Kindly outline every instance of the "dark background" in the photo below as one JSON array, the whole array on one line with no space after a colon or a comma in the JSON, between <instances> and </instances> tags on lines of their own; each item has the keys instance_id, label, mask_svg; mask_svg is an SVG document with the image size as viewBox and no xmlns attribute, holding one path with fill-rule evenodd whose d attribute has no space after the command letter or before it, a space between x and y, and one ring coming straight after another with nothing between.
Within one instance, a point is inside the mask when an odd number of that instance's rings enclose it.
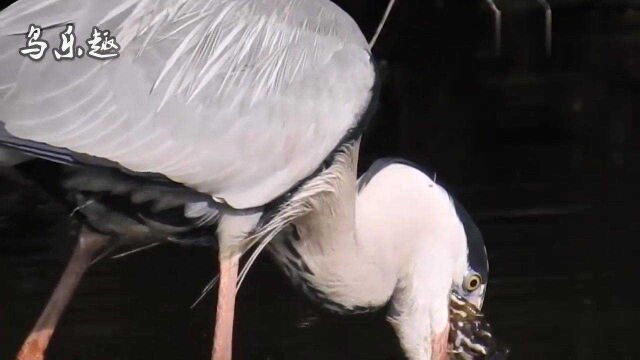
<instances>
[{"instance_id":1,"label":"dark background","mask_svg":"<svg viewBox=\"0 0 640 360\"><path fill-rule=\"evenodd\" d=\"M437 172L438 177L467 207L483 229L491 261L491 276L485 309L497 335L512 346L513 359L640 359L635 330L640 317L637 295L640 281L637 270L640 228L636 203L640 193L636 185L640 179L640 1L550 0L553 11L553 43L550 57L545 52L544 9L537 0L495 1L502 14L502 47L497 56L492 14L485 1L398 0L374 53L384 80L380 110L366 134L361 159L362 171L378 156L403 156ZM48 354L50 359L208 359L215 299L212 295L192 311L188 307L216 271L213 253L207 249L166 246L127 258L100 262L88 272L53 338ZM286 280L266 257L256 267L240 293L235 343L237 359L401 359L396 339L381 314L351 318L334 317L317 310L289 286ZM11 359L38 316L62 270L74 243L73 224L66 210L6 168L0 172L0 359ZM387 1L344 1L338 1L371 37Z\"/></svg>"}]
</instances>

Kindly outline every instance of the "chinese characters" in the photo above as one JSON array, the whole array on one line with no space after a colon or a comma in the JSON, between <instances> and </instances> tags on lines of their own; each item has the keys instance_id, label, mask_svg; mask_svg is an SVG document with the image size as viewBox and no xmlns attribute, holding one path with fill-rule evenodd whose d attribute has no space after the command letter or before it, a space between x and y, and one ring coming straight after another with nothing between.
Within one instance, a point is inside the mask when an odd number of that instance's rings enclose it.
<instances>
[{"instance_id":1,"label":"chinese characters","mask_svg":"<svg viewBox=\"0 0 640 360\"><path fill-rule=\"evenodd\" d=\"M97 59L106 59L117 58L119 54L120 47L115 38L110 36L110 32L107 30L102 31L97 27L93 27L91 38L87 42L91 50L90 50L88 55Z\"/></svg>"},{"instance_id":2,"label":"chinese characters","mask_svg":"<svg viewBox=\"0 0 640 360\"><path fill-rule=\"evenodd\" d=\"M64 32L60 33L61 44L59 49L53 49L53 53L55 60L73 60L76 56L81 58L84 54L84 49L81 47L75 47L76 39L74 32L74 24L67 24Z\"/></svg>"},{"instance_id":3,"label":"chinese characters","mask_svg":"<svg viewBox=\"0 0 640 360\"><path fill-rule=\"evenodd\" d=\"M82 58L85 54L90 57L99 60L107 60L119 57L120 46L117 42L116 38L112 36L109 30L102 30L95 25L92 30L90 39L85 40L89 50L87 51L81 46L76 46L77 38L75 34L75 28L74 24L67 24L64 30L59 35L60 39L60 43L59 47L52 50L53 56L56 61L71 60L78 58ZM25 35L26 40L26 46L19 49L20 55L27 57L34 61L39 61L43 59L49 47L49 43L46 40L42 39L43 31L42 27L32 24Z\"/></svg>"},{"instance_id":4,"label":"chinese characters","mask_svg":"<svg viewBox=\"0 0 640 360\"><path fill-rule=\"evenodd\" d=\"M28 56L30 58L35 61L41 60L44 56L49 45L47 41L41 39L42 35L42 31L41 27L31 24L29 30L25 37L27 38L27 43L26 47L20 49L19 53L24 56Z\"/></svg>"}]
</instances>

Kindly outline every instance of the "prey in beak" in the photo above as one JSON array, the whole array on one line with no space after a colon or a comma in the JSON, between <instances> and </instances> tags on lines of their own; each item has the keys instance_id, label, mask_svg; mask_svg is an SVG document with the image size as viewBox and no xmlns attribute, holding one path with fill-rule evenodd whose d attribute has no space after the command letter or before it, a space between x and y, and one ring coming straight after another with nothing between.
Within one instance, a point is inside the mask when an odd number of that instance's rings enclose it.
<instances>
[{"instance_id":1,"label":"prey in beak","mask_svg":"<svg viewBox=\"0 0 640 360\"><path fill-rule=\"evenodd\" d=\"M449 359L454 360L504 360L508 358L509 353L509 349L495 339L490 326L478 307L453 291L450 297L449 314L450 325L449 326Z\"/></svg>"}]
</instances>

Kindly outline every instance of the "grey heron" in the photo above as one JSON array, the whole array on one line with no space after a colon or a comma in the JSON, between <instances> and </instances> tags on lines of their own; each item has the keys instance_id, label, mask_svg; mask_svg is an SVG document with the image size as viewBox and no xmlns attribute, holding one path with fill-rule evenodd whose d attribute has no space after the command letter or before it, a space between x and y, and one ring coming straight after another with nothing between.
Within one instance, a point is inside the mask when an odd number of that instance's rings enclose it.
<instances>
[{"instance_id":1,"label":"grey heron","mask_svg":"<svg viewBox=\"0 0 640 360\"><path fill-rule=\"evenodd\" d=\"M305 283L337 310L368 310L391 300L393 313L389 315L409 359L440 359L447 356L450 295L480 308L486 283L486 261L469 261L479 256L486 260L483 246L469 246L463 224L446 192L413 168L393 165L364 177L357 192L356 173L359 138L371 108L376 79L369 46L355 21L329 0L120 0L107 2L71 0L20 0L0 13L0 145L67 166L55 176L62 183L63 195L85 222L77 247L52 299L18 355L20 360L42 359L58 319L80 277L95 255L117 240L143 244L161 238L185 242L218 240L220 279L212 359L230 359L237 283L241 282L254 260L268 244L295 281ZM88 57L57 61L51 56L35 62L18 53L32 24L41 25L43 40L54 45L67 24L74 24L77 33L89 34L94 27L113 31L121 49L118 58L102 62ZM467 342L452 347L483 352L490 350L482 337L462 329L459 338ZM297 232L302 242L292 246L282 236ZM251 254L239 274L240 256ZM31 167L34 176L52 176ZM292 264L300 265L299 272L290 271Z\"/></svg>"}]
</instances>

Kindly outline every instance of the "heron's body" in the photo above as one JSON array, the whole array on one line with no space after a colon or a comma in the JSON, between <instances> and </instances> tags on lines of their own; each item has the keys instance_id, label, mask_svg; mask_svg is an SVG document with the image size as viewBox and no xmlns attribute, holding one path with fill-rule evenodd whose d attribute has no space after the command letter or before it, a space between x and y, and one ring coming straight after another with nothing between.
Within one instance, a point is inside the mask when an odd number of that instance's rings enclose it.
<instances>
[{"instance_id":1,"label":"heron's body","mask_svg":"<svg viewBox=\"0 0 640 360\"><path fill-rule=\"evenodd\" d=\"M81 167L113 168L134 178L128 185L112 187L114 178L104 183L67 185L72 201L91 227L106 236L148 238L148 231L162 236L176 231L134 209L123 217L96 194L136 203L136 197L145 198L153 213L166 206L165 183L181 184L207 198L184 201L184 190L178 190L181 205L170 204L197 225L217 223L216 232L220 249L221 275L214 351L218 360L231 358L231 337L238 258L255 240L247 237L255 229L266 206L297 188L317 170L344 138L359 136L348 132L357 126L370 101L374 78L368 43L353 20L329 0L180 0L52 1L20 0L0 13L0 144L42 158ZM73 24L79 47L96 27L110 31L120 46L118 58L103 62L87 56L69 61L55 61L50 53L38 62L20 54L34 25L43 28L40 39L56 45L68 24ZM39 322L20 355L23 359L41 358L57 320ZM62 279L61 286L71 292L75 284ZM159 179L161 192L153 183ZM62 311L55 308L56 318Z\"/></svg>"},{"instance_id":2,"label":"heron's body","mask_svg":"<svg viewBox=\"0 0 640 360\"><path fill-rule=\"evenodd\" d=\"M372 100L375 76L369 46L354 20L329 0L20 0L0 13L0 145L71 167L60 174L62 194L87 224L68 268L50 303L18 355L20 360L42 360L52 332L81 274L89 266L91 257L112 238L131 239L143 243L158 239L197 241L218 238L220 274L213 359L230 360L236 285L259 254L277 235L291 230L299 234L299 242L276 241L273 249L286 268L299 266L301 271L290 271L293 280L339 311L364 311L392 301L391 319L411 360L442 359L446 354L448 300L452 285L458 286L467 269L465 234L448 197L428 178L413 168L392 166L364 178L358 191L356 172L359 137ZM35 32L29 25L41 26L41 38L56 48L71 23L81 46L96 26L116 37L120 57L105 62L88 57L57 61L50 54L36 62L18 52ZM240 275L238 269L240 256L253 246L255 250ZM2 162L15 163L21 161L11 154ZM43 172L45 185L54 183Z\"/></svg>"},{"instance_id":3,"label":"heron's body","mask_svg":"<svg viewBox=\"0 0 640 360\"><path fill-rule=\"evenodd\" d=\"M227 1L211 0L150 1L146 0L90 1L59 0L46 2L22 0L0 13L0 120L11 135L103 159L135 172L160 173L176 182L184 184L236 209L256 208L265 205L287 191L303 178L310 175L336 146L347 131L356 126L370 99L374 76L367 42L352 19L328 0ZM49 55L37 63L18 54L18 49L25 46L25 33L31 23L47 28L42 36L51 44L59 44L59 34L68 22L74 22L77 37L90 35L93 25L111 30L122 47L119 58L106 62L87 57L70 61L56 61ZM315 149L304 156L293 156L309 148Z\"/></svg>"}]
</instances>

